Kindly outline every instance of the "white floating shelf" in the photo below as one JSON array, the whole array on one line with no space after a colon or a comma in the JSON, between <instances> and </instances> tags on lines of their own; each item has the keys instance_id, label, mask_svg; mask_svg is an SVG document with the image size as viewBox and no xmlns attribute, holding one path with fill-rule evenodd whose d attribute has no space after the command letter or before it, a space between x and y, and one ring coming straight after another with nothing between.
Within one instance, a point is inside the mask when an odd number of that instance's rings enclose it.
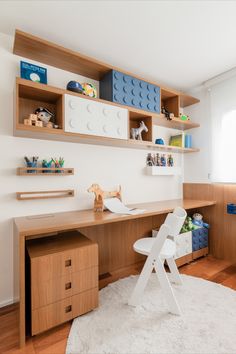
<instances>
[{"instance_id":1,"label":"white floating shelf","mask_svg":"<svg viewBox=\"0 0 236 354\"><path fill-rule=\"evenodd\" d=\"M179 167L170 167L150 166L146 166L146 170L148 175L153 175L151 176L158 175L180 175L181 173L181 168Z\"/></svg>"}]
</instances>

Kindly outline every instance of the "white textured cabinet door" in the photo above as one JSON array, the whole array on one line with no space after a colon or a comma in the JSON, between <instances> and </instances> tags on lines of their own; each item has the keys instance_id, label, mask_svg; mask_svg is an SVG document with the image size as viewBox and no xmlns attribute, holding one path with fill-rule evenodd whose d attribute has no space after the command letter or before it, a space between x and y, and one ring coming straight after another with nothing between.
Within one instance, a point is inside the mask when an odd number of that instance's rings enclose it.
<instances>
[{"instance_id":1,"label":"white textured cabinet door","mask_svg":"<svg viewBox=\"0 0 236 354\"><path fill-rule=\"evenodd\" d=\"M121 139L128 139L128 109L118 107L111 105L99 102L66 94L65 97L65 131L70 132L91 135Z\"/></svg>"}]
</instances>

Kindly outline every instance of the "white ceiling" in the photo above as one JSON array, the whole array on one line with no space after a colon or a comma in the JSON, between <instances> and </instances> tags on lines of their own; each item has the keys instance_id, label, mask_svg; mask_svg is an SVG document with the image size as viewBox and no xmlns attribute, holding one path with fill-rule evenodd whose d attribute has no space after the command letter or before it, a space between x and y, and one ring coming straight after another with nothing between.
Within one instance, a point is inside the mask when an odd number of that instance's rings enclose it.
<instances>
[{"instance_id":1,"label":"white ceiling","mask_svg":"<svg viewBox=\"0 0 236 354\"><path fill-rule=\"evenodd\" d=\"M13 35L16 28L26 31L109 63L147 78L179 89L186 90L236 66L236 1L144 1L68 1L34 1L0 1L0 32Z\"/></svg>"}]
</instances>

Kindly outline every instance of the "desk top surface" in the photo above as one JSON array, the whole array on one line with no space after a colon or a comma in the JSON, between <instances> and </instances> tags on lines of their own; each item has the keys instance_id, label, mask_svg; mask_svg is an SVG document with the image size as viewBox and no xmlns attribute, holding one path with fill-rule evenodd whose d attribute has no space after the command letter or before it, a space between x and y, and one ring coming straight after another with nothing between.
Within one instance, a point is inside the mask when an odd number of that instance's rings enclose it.
<instances>
[{"instance_id":1,"label":"desk top surface","mask_svg":"<svg viewBox=\"0 0 236 354\"><path fill-rule=\"evenodd\" d=\"M47 233L92 226L141 218L163 214L171 212L175 207L180 206L187 210L203 207L215 205L216 201L174 199L176 200L171 200L154 202L135 204L129 206L141 209L145 209L145 212L137 215L127 215L115 214L108 211L102 212L94 212L92 209L66 212L60 212L48 214L35 215L15 218L14 220L18 233L22 236L27 236Z\"/></svg>"}]
</instances>

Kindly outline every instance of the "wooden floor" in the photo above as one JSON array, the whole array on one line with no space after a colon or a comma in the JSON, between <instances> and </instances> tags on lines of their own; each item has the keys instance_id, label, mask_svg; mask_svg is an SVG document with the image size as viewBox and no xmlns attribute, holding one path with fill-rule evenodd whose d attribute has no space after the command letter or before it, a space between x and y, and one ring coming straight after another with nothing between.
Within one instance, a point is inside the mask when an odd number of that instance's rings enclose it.
<instances>
[{"instance_id":1,"label":"wooden floor","mask_svg":"<svg viewBox=\"0 0 236 354\"><path fill-rule=\"evenodd\" d=\"M17 328L17 318L18 310L16 306L11 306L8 308L0 309L0 353L14 353L18 354L22 353L26 354L30 353L35 354L64 354L71 325L71 322L67 323L48 332L27 340L26 348L22 349L17 349L17 337L18 333ZM232 288L236 290L236 264L234 265L226 261L214 259L213 257L209 256L182 267L180 269L181 273L203 278L209 280L219 283ZM129 275L131 270L133 274L138 274L142 265L136 265L135 267L117 272L111 275L114 281L122 277ZM105 287L109 279L105 277L100 282L100 286Z\"/></svg>"}]
</instances>

